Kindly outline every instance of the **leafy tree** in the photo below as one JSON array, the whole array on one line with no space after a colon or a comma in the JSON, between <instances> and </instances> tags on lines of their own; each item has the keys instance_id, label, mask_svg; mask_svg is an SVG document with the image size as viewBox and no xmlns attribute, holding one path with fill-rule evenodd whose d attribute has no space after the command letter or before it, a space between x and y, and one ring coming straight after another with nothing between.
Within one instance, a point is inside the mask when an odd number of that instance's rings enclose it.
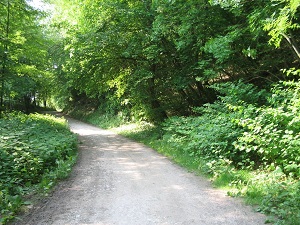
<instances>
[{"instance_id":1,"label":"leafy tree","mask_svg":"<svg viewBox=\"0 0 300 225\"><path fill-rule=\"evenodd\" d=\"M63 94L67 102L74 104L81 101L91 103L91 108L99 107L104 111L116 114L121 111L129 116L159 121L173 115L188 115L193 113L192 108L209 102L213 102L216 98L215 91L210 88L210 84L243 78L245 82L250 82L258 86L264 87L272 82L288 78L279 70L297 66L297 25L298 16L297 11L298 5L297 1L280 1L271 0L267 2L259 0L253 2L225 0L155 1L107 1L97 0L59 1L51 0L57 7L57 15L53 16L52 27L57 29L59 36L56 43L60 50L56 54L53 64L57 66L57 82L62 82L66 90ZM279 36L291 41L279 45L271 45L277 38L280 15L285 13L288 17L290 22L281 22L286 24L283 33L293 38L288 39L283 35Z\"/></svg>"},{"instance_id":2,"label":"leafy tree","mask_svg":"<svg viewBox=\"0 0 300 225\"><path fill-rule=\"evenodd\" d=\"M34 103L34 97L38 87L37 83L40 82L42 84L42 78L44 73L47 54L47 43L40 27L36 20L42 16L39 11L35 10L28 5L26 1L6 0L1 5L0 15L2 23L0 25L2 36L0 40L1 60L1 78L0 76L1 83L0 88L1 98L0 107L14 107L20 103L24 106L20 106L28 112L30 103Z\"/></svg>"},{"instance_id":3,"label":"leafy tree","mask_svg":"<svg viewBox=\"0 0 300 225\"><path fill-rule=\"evenodd\" d=\"M296 61L299 66L299 48L297 44L298 43L299 29L299 13L298 8L300 5L300 0L269 0L267 1L257 0L253 2L229 0L210 0L211 4L216 4L234 13L237 17L244 16L248 28L252 33L256 39L262 37L266 32L268 35L268 43L281 50L280 53L273 49L270 50L283 59L282 52L287 58L282 62L278 61L283 67L288 67L295 66L294 62ZM258 53L254 47L251 52L251 45L246 53L250 55ZM273 65L276 65L274 58L272 56ZM260 45L264 43L264 39L261 40ZM287 41L284 43L281 41L283 40ZM265 51L261 51L265 54Z\"/></svg>"}]
</instances>

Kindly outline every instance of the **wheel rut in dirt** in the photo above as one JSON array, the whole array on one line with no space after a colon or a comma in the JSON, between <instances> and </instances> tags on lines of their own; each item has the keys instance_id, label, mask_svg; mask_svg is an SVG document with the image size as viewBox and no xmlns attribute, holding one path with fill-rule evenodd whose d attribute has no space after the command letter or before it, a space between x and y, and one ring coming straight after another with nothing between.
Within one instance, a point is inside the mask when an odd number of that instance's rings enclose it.
<instances>
[{"instance_id":1,"label":"wheel rut in dirt","mask_svg":"<svg viewBox=\"0 0 300 225\"><path fill-rule=\"evenodd\" d=\"M82 225L86 224L99 225L212 225L255 225L264 224L265 216L259 213L254 212L250 207L246 206L237 199L229 198L224 191L213 189L208 181L184 170L150 148L108 131L100 129L73 119L69 119L70 129L78 134L80 142L79 151L79 159L68 179L60 183L51 195L43 202L36 205L30 213L22 218L14 225Z\"/></svg>"}]
</instances>

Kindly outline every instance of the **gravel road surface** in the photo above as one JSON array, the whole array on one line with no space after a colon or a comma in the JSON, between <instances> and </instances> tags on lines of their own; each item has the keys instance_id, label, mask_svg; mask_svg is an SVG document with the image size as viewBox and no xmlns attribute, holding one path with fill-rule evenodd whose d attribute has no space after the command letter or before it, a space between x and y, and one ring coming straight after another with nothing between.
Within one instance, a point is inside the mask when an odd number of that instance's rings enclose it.
<instances>
[{"instance_id":1,"label":"gravel road surface","mask_svg":"<svg viewBox=\"0 0 300 225\"><path fill-rule=\"evenodd\" d=\"M80 145L78 162L75 166L70 178L60 183L51 195L42 202L38 204L25 216L21 217L21 221L16 222L15 225L86 225L201 225L257 225L264 224L265 218L262 214L256 213L249 207L244 205L237 199L228 197L224 191L214 189L207 180L190 173L176 165L150 148L115 134L110 131L100 129L73 119L69 119L71 130L79 135Z\"/></svg>"}]
</instances>

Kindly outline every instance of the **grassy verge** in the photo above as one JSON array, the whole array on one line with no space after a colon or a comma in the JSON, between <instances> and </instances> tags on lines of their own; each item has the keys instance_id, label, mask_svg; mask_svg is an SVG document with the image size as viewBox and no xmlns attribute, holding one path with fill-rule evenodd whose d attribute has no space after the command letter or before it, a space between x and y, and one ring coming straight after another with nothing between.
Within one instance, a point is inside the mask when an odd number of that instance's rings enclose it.
<instances>
[{"instance_id":1,"label":"grassy verge","mask_svg":"<svg viewBox=\"0 0 300 225\"><path fill-rule=\"evenodd\" d=\"M0 214L0 224L4 224L13 219L20 210L25 210L27 205L30 205L31 196L35 194L46 194L58 180L67 177L73 164L75 163L77 154L76 152L77 138L69 130L65 120L48 115L33 114L28 115L17 113L4 114L0 120Z\"/></svg>"}]
</instances>

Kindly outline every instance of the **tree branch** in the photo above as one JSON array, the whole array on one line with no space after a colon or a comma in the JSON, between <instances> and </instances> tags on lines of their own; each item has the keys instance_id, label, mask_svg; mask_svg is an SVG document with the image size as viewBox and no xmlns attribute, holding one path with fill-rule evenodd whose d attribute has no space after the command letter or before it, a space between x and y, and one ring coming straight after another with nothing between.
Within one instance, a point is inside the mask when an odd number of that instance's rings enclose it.
<instances>
[{"instance_id":1,"label":"tree branch","mask_svg":"<svg viewBox=\"0 0 300 225\"><path fill-rule=\"evenodd\" d=\"M290 37L287 35L283 33L280 34L286 39L286 40L290 45L296 54L296 55L298 58L299 61L300 59L300 52L298 47L294 41L292 37Z\"/></svg>"}]
</instances>

